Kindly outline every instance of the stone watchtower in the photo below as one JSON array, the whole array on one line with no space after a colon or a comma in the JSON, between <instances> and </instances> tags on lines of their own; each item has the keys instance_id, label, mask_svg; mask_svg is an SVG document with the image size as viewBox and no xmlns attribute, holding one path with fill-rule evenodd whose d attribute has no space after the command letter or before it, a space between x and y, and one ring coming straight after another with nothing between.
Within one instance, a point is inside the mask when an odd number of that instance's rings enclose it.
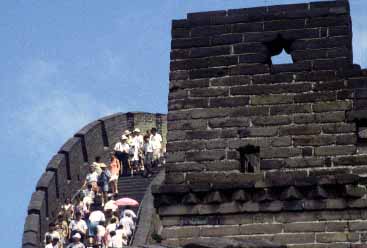
<instances>
[{"instance_id":1,"label":"stone watchtower","mask_svg":"<svg viewBox=\"0 0 367 248\"><path fill-rule=\"evenodd\" d=\"M221 237L228 236L246 239L265 239L296 247L343 247L367 242L367 219L366 180L363 176L367 175L367 73L357 65L353 65L352 48L352 26L348 1L331 1L188 14L187 19L173 21L168 124L168 155L165 183L153 188L156 209L162 226L158 231L165 244L183 244L195 237ZM272 56L279 54L283 49L292 56L293 64L272 64Z\"/></svg>"}]
</instances>

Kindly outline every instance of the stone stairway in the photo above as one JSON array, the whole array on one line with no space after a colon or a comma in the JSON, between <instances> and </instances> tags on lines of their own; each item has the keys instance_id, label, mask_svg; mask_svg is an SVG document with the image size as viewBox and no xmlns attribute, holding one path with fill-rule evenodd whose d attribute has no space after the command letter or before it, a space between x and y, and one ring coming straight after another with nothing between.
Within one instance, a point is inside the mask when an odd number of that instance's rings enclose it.
<instances>
[{"instance_id":1,"label":"stone stairway","mask_svg":"<svg viewBox=\"0 0 367 248\"><path fill-rule=\"evenodd\" d=\"M124 197L128 197L137 200L140 204L148 187L153 179L159 172L162 167L158 167L153 169L153 176L149 178L145 178L140 175L128 176L124 177L120 177L118 183L118 191L119 191L117 199Z\"/></svg>"}]
</instances>

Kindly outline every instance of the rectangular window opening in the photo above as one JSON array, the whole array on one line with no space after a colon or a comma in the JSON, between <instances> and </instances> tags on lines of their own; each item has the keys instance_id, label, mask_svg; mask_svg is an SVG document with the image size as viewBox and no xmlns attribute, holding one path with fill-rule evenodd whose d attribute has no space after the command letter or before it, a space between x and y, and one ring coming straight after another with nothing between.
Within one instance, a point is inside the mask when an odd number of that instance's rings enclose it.
<instances>
[{"instance_id":1,"label":"rectangular window opening","mask_svg":"<svg viewBox=\"0 0 367 248\"><path fill-rule=\"evenodd\" d=\"M242 173L258 173L260 170L260 147L251 145L247 145L242 147L238 148L238 152L240 153L240 161L241 169L240 169Z\"/></svg>"}]
</instances>

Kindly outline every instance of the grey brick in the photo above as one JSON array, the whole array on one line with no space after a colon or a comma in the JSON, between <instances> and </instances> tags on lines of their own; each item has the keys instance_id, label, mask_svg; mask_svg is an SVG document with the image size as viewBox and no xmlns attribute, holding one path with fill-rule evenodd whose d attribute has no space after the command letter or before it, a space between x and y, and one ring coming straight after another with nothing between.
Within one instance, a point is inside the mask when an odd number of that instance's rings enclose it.
<instances>
[{"instance_id":1,"label":"grey brick","mask_svg":"<svg viewBox=\"0 0 367 248\"><path fill-rule=\"evenodd\" d=\"M287 232L293 233L294 232L302 232L300 233L307 232L321 232L325 231L325 228L326 224L321 222L322 223L314 222L305 222L303 223L289 223L284 225L284 231Z\"/></svg>"},{"instance_id":2,"label":"grey brick","mask_svg":"<svg viewBox=\"0 0 367 248\"><path fill-rule=\"evenodd\" d=\"M209 103L210 107L236 107L248 105L249 101L249 97L245 97L221 97L211 98Z\"/></svg>"},{"instance_id":3,"label":"grey brick","mask_svg":"<svg viewBox=\"0 0 367 248\"><path fill-rule=\"evenodd\" d=\"M296 146L323 146L328 145L335 144L335 136L329 135L319 135L315 136L298 136L293 138L293 144Z\"/></svg>"},{"instance_id":4,"label":"grey brick","mask_svg":"<svg viewBox=\"0 0 367 248\"><path fill-rule=\"evenodd\" d=\"M323 132L328 134L343 133L348 133L355 132L356 128L354 123L351 124L347 123L336 123L334 124L328 124L322 125L322 130Z\"/></svg>"},{"instance_id":5,"label":"grey brick","mask_svg":"<svg viewBox=\"0 0 367 248\"><path fill-rule=\"evenodd\" d=\"M222 160L225 158L225 154L224 150L212 150L208 151L192 152L188 152L187 151L186 156L187 161L207 161L218 160Z\"/></svg>"},{"instance_id":6,"label":"grey brick","mask_svg":"<svg viewBox=\"0 0 367 248\"><path fill-rule=\"evenodd\" d=\"M349 101L336 101L334 102L322 102L313 104L312 109L313 107L314 112L322 112L337 111L341 111L350 110L352 106L352 103Z\"/></svg>"},{"instance_id":7,"label":"grey brick","mask_svg":"<svg viewBox=\"0 0 367 248\"><path fill-rule=\"evenodd\" d=\"M293 101L293 96L289 95L263 95L261 96L252 96L250 101L252 105L262 105L273 104L277 104L292 103Z\"/></svg>"},{"instance_id":8,"label":"grey brick","mask_svg":"<svg viewBox=\"0 0 367 248\"><path fill-rule=\"evenodd\" d=\"M263 116L253 117L252 119L252 123L257 126L261 126L280 125L286 125L291 123L291 117L286 115L277 115L273 116Z\"/></svg>"},{"instance_id":9,"label":"grey brick","mask_svg":"<svg viewBox=\"0 0 367 248\"><path fill-rule=\"evenodd\" d=\"M279 134L282 135L308 135L319 134L321 131L321 127L317 125L311 124L309 125L304 125L288 126L280 127Z\"/></svg>"},{"instance_id":10,"label":"grey brick","mask_svg":"<svg viewBox=\"0 0 367 248\"><path fill-rule=\"evenodd\" d=\"M214 78L210 80L211 86L227 86L242 85L246 85L250 84L251 80L252 79L248 76L226 76L228 77L218 78Z\"/></svg>"},{"instance_id":11,"label":"grey brick","mask_svg":"<svg viewBox=\"0 0 367 248\"><path fill-rule=\"evenodd\" d=\"M239 130L239 134L241 138L246 137L269 137L277 135L279 129L271 127L267 128L265 127L257 128L253 127L255 128L251 128L241 129Z\"/></svg>"},{"instance_id":12,"label":"grey brick","mask_svg":"<svg viewBox=\"0 0 367 248\"><path fill-rule=\"evenodd\" d=\"M356 147L354 146L328 146L326 147L319 147L315 148L315 155L318 156L331 156L340 155L355 154L356 150Z\"/></svg>"},{"instance_id":13,"label":"grey brick","mask_svg":"<svg viewBox=\"0 0 367 248\"><path fill-rule=\"evenodd\" d=\"M285 158L299 156L302 154L302 150L298 148L268 148L264 150L260 150L260 157L263 158Z\"/></svg>"},{"instance_id":14,"label":"grey brick","mask_svg":"<svg viewBox=\"0 0 367 248\"><path fill-rule=\"evenodd\" d=\"M243 235L263 234L271 234L280 233L282 230L282 224L252 224L248 225L241 225L240 228L240 234Z\"/></svg>"},{"instance_id":15,"label":"grey brick","mask_svg":"<svg viewBox=\"0 0 367 248\"><path fill-rule=\"evenodd\" d=\"M270 114L273 115L286 115L296 113L310 113L311 111L311 104L286 104L288 105L278 106L271 106L270 109Z\"/></svg>"},{"instance_id":16,"label":"grey brick","mask_svg":"<svg viewBox=\"0 0 367 248\"><path fill-rule=\"evenodd\" d=\"M209 120L209 126L212 128L217 128L222 127L220 128L231 127L248 127L250 123L249 122L249 118L223 118L221 119L213 119Z\"/></svg>"},{"instance_id":17,"label":"grey brick","mask_svg":"<svg viewBox=\"0 0 367 248\"><path fill-rule=\"evenodd\" d=\"M229 89L227 88L201 88L199 89L194 89L190 90L190 96L193 97L212 97L223 96L227 96L229 93Z\"/></svg>"}]
</instances>

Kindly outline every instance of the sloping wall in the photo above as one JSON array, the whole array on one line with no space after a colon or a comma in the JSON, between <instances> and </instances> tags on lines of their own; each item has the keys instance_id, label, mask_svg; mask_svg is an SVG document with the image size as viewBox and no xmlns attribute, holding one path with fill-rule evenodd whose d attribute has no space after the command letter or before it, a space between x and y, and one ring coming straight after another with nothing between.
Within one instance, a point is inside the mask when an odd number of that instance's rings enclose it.
<instances>
[{"instance_id":1,"label":"sloping wall","mask_svg":"<svg viewBox=\"0 0 367 248\"><path fill-rule=\"evenodd\" d=\"M161 114L139 113L119 113L104 117L87 125L80 130L61 147L58 153L53 156L47 166L45 171L37 183L36 190L32 195L28 208L28 214L25 223L22 243L23 247L40 247L49 223L55 220L60 209L66 198L72 196L81 186L85 178L89 164L93 162L98 155L105 161L108 161L109 153L121 136L124 130L128 129L131 130L136 127L140 128L145 132L146 122L146 118L153 116L159 116L163 118L163 122L162 126L167 126L164 121L165 115ZM134 116L138 116L144 120L135 123ZM156 118L152 118L152 122L156 123ZM166 137L165 131L162 136Z\"/></svg>"}]
</instances>

